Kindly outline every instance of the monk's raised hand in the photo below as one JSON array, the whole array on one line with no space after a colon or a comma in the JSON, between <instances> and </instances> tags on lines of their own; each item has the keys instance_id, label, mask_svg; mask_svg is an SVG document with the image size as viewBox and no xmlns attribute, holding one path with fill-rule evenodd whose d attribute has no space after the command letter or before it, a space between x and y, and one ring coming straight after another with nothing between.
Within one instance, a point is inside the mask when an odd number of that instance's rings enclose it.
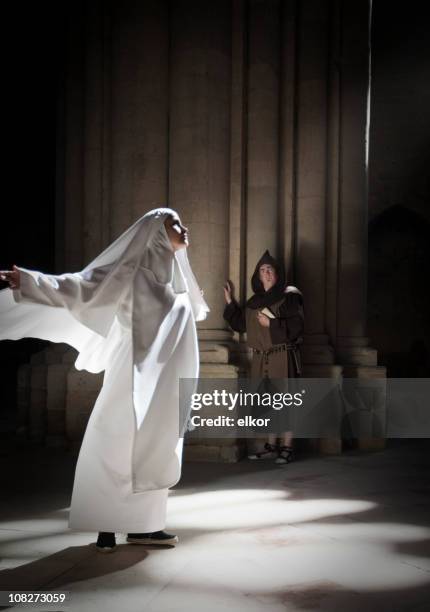
<instances>
[{"instance_id":1,"label":"monk's raised hand","mask_svg":"<svg viewBox=\"0 0 430 612\"><path fill-rule=\"evenodd\" d=\"M227 281L223 287L225 300L227 304L230 304L232 301L232 289L231 285L229 281Z\"/></svg>"},{"instance_id":2,"label":"monk's raised hand","mask_svg":"<svg viewBox=\"0 0 430 612\"><path fill-rule=\"evenodd\" d=\"M9 289L19 289L20 285L20 272L18 268L14 265L13 270L9 271L0 271L0 280L4 281L9 283Z\"/></svg>"},{"instance_id":3,"label":"monk's raised hand","mask_svg":"<svg viewBox=\"0 0 430 612\"><path fill-rule=\"evenodd\" d=\"M264 314L259 311L257 313L257 319L260 325L267 328L270 326L270 319Z\"/></svg>"}]
</instances>

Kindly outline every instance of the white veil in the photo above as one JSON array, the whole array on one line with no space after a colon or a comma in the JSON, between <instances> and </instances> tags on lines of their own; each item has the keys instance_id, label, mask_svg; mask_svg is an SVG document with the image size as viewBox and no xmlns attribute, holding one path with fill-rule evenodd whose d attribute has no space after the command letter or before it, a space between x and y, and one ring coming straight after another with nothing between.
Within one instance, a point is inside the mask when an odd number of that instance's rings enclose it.
<instances>
[{"instance_id":1,"label":"white veil","mask_svg":"<svg viewBox=\"0 0 430 612\"><path fill-rule=\"evenodd\" d=\"M148 212L126 231L113 243L90 263L80 274L85 279L90 281L98 275L101 268L111 267L100 285L96 296L87 305L93 307L108 291L118 295L117 277L130 269L135 270L139 264L150 270L154 275L157 282L164 284L170 284L175 293L181 293L188 292L194 315L196 321L204 320L209 312L209 308L202 295L188 260L187 252L185 248L172 253L172 248L164 227L165 220L170 216L178 216L176 212L169 208L158 208ZM110 327L109 320L104 327L99 320L94 322L95 326L99 328L102 335L106 335ZM77 317L85 324L85 316L82 311Z\"/></svg>"},{"instance_id":2,"label":"white veil","mask_svg":"<svg viewBox=\"0 0 430 612\"><path fill-rule=\"evenodd\" d=\"M169 208L159 208L150 211L138 220L79 273L56 276L45 275L25 269L21 270L35 277L42 276L54 286L63 281L65 296L69 291L69 300L63 309L44 304L21 301L20 291L0 290L0 339L18 339L26 337L34 337L56 342L64 342L75 348L81 353L76 363L77 368L97 372L103 370L110 348L114 347L116 328L113 324L126 292L130 290L134 274L140 265L153 274L156 283L170 286L174 294L188 292L195 321L206 319L209 309L202 296L188 260L186 249L173 252L164 227L165 218L178 213Z\"/></svg>"}]
</instances>

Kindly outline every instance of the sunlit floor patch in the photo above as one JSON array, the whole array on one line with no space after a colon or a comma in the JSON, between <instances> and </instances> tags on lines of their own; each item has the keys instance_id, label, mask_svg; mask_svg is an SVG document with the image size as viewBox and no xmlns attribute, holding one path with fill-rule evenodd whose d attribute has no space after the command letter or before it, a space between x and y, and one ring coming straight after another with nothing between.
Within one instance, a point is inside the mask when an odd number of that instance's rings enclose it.
<instances>
[{"instance_id":1,"label":"sunlit floor patch","mask_svg":"<svg viewBox=\"0 0 430 612\"><path fill-rule=\"evenodd\" d=\"M289 500L287 495L281 491L264 489L260 491L256 490L225 490L196 493L182 498L178 495L170 500L169 524L175 528L193 528L214 530L257 527L271 525L314 520L329 516L362 512L374 508L376 504L363 500L349 500L327 499L293 501Z\"/></svg>"}]
</instances>

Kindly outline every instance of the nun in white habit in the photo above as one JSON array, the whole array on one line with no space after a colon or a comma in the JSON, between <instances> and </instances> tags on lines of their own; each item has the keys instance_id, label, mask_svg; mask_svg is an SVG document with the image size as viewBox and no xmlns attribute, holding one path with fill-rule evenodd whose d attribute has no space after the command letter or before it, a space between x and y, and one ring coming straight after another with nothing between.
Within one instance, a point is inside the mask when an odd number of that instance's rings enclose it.
<instances>
[{"instance_id":1,"label":"nun in white habit","mask_svg":"<svg viewBox=\"0 0 430 612\"><path fill-rule=\"evenodd\" d=\"M97 545L100 550L114 550L116 533L126 533L131 543L173 544L178 538L164 532L168 491L180 478L183 439L179 428L179 378L198 378L199 356L195 321L205 319L208 309L187 259L188 235L176 212L166 207L149 211L82 271L55 276L21 268L0 272L11 288L0 291L0 339L40 338L55 342L65 342L79 351L75 367L96 373L105 370L103 385L89 420L77 463L70 513L70 527L75 530L100 532Z\"/></svg>"}]
</instances>

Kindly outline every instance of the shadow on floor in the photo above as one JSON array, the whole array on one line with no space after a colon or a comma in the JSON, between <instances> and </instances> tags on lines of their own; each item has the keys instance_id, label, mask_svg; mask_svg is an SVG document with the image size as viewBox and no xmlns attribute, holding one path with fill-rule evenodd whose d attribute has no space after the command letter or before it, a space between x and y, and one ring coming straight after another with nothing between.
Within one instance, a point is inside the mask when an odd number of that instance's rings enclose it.
<instances>
[{"instance_id":1,"label":"shadow on floor","mask_svg":"<svg viewBox=\"0 0 430 612\"><path fill-rule=\"evenodd\" d=\"M148 555L148 551L143 546L118 545L116 551L110 554L99 553L96 549L94 544L84 546L68 547L44 558L22 565L16 568L0 571L0 590L45 590L58 588L65 584L96 578L124 570L144 560Z\"/></svg>"}]
</instances>

